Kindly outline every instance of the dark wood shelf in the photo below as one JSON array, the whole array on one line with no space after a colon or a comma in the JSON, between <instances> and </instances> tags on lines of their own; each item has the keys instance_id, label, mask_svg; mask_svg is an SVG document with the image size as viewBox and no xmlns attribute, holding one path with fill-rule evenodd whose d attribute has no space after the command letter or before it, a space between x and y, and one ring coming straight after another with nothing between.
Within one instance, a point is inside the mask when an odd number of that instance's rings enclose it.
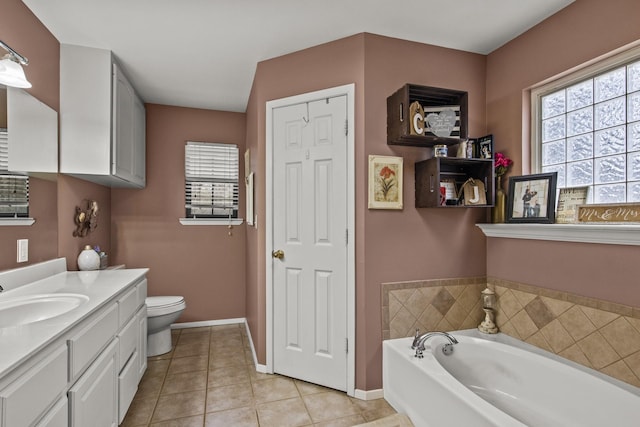
<instances>
[{"instance_id":1,"label":"dark wood shelf","mask_svg":"<svg viewBox=\"0 0 640 427\"><path fill-rule=\"evenodd\" d=\"M449 146L457 144L468 137L467 123L468 109L468 96L467 92L455 90L410 84L406 84L387 99L387 145L400 145L405 146L428 147L441 144ZM438 136L427 131L422 135L417 135L410 133L413 119L410 115L410 105L417 101L425 108L450 107L458 107L457 121L458 127L448 137Z\"/></svg>"}]
</instances>

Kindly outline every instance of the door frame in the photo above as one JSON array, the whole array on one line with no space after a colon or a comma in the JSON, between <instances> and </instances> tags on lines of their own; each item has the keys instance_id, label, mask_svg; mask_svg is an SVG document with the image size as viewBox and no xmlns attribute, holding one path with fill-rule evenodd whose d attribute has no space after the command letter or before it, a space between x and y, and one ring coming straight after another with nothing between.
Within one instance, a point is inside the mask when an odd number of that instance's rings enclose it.
<instances>
[{"instance_id":1,"label":"door frame","mask_svg":"<svg viewBox=\"0 0 640 427\"><path fill-rule=\"evenodd\" d=\"M266 372L274 373L273 316L273 259L271 253L273 249L273 115L273 109L344 95L347 96L347 185L347 269L347 336L348 342L347 365L347 394L353 397L355 392L355 219L355 88L355 83L345 85L302 94L266 102L266 136L265 140L266 160L265 174L266 196L265 224L266 242L265 248L266 270Z\"/></svg>"}]
</instances>

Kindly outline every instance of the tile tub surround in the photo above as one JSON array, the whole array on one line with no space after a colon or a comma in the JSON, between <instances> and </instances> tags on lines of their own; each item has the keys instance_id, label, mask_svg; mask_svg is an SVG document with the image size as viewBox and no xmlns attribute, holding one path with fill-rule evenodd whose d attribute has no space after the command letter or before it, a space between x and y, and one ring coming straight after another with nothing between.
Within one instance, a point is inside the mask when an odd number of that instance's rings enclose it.
<instances>
[{"instance_id":1,"label":"tile tub surround","mask_svg":"<svg viewBox=\"0 0 640 427\"><path fill-rule=\"evenodd\" d=\"M487 285L495 290L497 299L496 324L501 332L640 388L640 308L628 306L495 278L476 277L468 278L382 283L382 326L383 340L414 335L416 327L423 331L451 331L476 328L485 316L481 306L480 293Z\"/></svg>"},{"instance_id":2,"label":"tile tub surround","mask_svg":"<svg viewBox=\"0 0 640 427\"><path fill-rule=\"evenodd\" d=\"M496 323L501 332L640 388L640 308L627 306L523 284L488 277L487 282L496 292L497 302Z\"/></svg>"},{"instance_id":3,"label":"tile tub surround","mask_svg":"<svg viewBox=\"0 0 640 427\"><path fill-rule=\"evenodd\" d=\"M486 277L473 277L472 278L442 279L386 283L382 283L382 325L383 339L391 339L414 335L416 329L423 331L449 331L474 328L481 322L484 316L481 305L481 292L486 286Z\"/></svg>"},{"instance_id":4,"label":"tile tub surround","mask_svg":"<svg viewBox=\"0 0 640 427\"><path fill-rule=\"evenodd\" d=\"M122 427L153 426L226 426L352 426L380 419L396 413L384 399L364 401L349 397L344 393L278 375L256 373L248 339L243 324L226 325L172 330L174 347L170 353L149 358L147 371L140 384L138 391L123 423Z\"/></svg>"}]
</instances>

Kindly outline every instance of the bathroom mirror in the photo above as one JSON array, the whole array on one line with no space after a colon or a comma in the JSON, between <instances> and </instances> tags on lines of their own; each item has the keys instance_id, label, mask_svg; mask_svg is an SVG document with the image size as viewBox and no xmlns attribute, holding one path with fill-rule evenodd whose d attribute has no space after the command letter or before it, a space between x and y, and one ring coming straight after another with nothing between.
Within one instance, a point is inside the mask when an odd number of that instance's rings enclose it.
<instances>
[{"instance_id":1,"label":"bathroom mirror","mask_svg":"<svg viewBox=\"0 0 640 427\"><path fill-rule=\"evenodd\" d=\"M9 170L15 172L23 172L32 175L51 179L58 172L58 116L57 112L24 90L11 87L3 87L6 107L6 122L4 126L0 123L0 127L6 127L9 134L9 145L8 160Z\"/></svg>"}]
</instances>

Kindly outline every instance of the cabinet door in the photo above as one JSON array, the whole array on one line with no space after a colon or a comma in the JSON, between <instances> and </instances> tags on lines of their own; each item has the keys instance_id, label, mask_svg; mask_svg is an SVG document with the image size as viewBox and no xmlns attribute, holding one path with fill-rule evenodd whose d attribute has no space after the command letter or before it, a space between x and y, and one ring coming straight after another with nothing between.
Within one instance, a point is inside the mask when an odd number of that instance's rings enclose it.
<instances>
[{"instance_id":1,"label":"cabinet door","mask_svg":"<svg viewBox=\"0 0 640 427\"><path fill-rule=\"evenodd\" d=\"M134 97L134 102L133 115L134 126L133 137L134 141L133 158L133 174L137 182L143 187L146 183L146 111L143 103L138 97Z\"/></svg>"},{"instance_id":2,"label":"cabinet door","mask_svg":"<svg viewBox=\"0 0 640 427\"><path fill-rule=\"evenodd\" d=\"M94 426L99 427L118 427L118 383L117 360L117 339L114 339L110 344L69 391L70 417L70 427L77 427Z\"/></svg>"},{"instance_id":3,"label":"cabinet door","mask_svg":"<svg viewBox=\"0 0 640 427\"><path fill-rule=\"evenodd\" d=\"M137 316L139 327L139 341L138 350L140 355L139 362L139 367L138 380L141 380L146 370L147 366L147 310L146 305L142 305L144 306L139 310Z\"/></svg>"},{"instance_id":4,"label":"cabinet door","mask_svg":"<svg viewBox=\"0 0 640 427\"><path fill-rule=\"evenodd\" d=\"M144 171L140 172L141 164L144 164L144 116L140 110L144 111L144 107L138 98L132 86L114 62L113 67L113 118L112 165L112 174L132 183L143 186Z\"/></svg>"}]
</instances>

